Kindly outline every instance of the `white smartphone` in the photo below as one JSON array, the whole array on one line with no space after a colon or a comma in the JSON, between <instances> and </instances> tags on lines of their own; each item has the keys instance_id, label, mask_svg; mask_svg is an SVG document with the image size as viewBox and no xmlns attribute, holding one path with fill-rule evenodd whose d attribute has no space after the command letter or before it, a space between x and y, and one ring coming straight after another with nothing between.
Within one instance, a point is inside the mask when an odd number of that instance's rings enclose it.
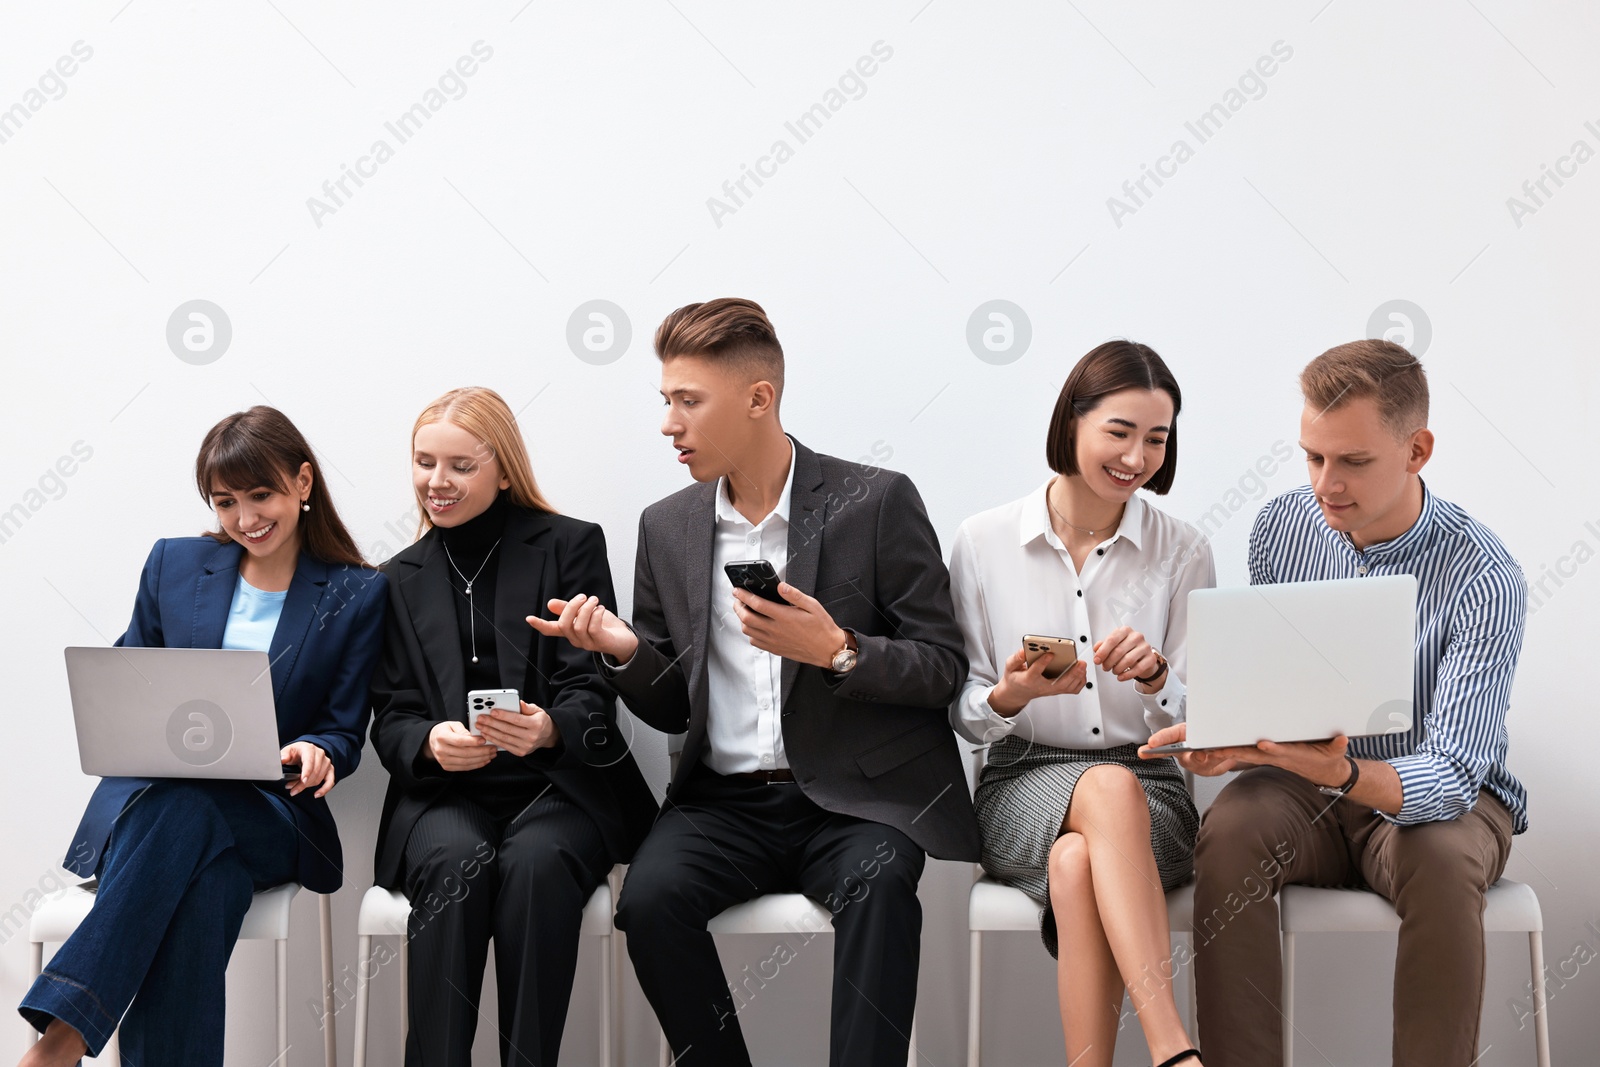
<instances>
[{"instance_id":1,"label":"white smartphone","mask_svg":"<svg viewBox=\"0 0 1600 1067\"><path fill-rule=\"evenodd\" d=\"M473 690L468 693L468 718L469 732L476 736L482 736L477 720L497 708L520 713L520 700L518 691L514 689L492 689L490 690Z\"/></svg>"}]
</instances>

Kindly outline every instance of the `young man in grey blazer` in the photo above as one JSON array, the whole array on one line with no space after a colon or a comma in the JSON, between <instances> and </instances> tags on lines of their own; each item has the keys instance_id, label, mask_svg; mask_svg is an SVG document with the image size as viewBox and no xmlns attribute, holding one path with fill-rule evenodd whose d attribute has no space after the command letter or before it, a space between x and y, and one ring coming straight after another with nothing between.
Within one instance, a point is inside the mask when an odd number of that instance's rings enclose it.
<instances>
[{"instance_id":1,"label":"young man in grey blazer","mask_svg":"<svg viewBox=\"0 0 1600 1067\"><path fill-rule=\"evenodd\" d=\"M631 710L658 730L687 734L663 810L630 868L617 911L636 971L680 1065L749 1065L737 1013L766 988L809 937L793 938L736 985L727 983L706 922L730 905L767 893L801 891L830 909L835 933L831 1065L904 1063L915 1005L922 917L916 891L926 856L973 861L981 845L962 763L946 714L968 667L937 539L914 485L897 473L816 453L783 432L778 415L783 385L783 352L764 311L752 301L726 298L680 308L665 319L655 337L667 410L661 427L697 483L647 507L640 519L631 628L589 595L549 604L559 620L528 622L592 651ZM776 569L781 604L732 585L725 564L761 559Z\"/></svg>"}]
</instances>

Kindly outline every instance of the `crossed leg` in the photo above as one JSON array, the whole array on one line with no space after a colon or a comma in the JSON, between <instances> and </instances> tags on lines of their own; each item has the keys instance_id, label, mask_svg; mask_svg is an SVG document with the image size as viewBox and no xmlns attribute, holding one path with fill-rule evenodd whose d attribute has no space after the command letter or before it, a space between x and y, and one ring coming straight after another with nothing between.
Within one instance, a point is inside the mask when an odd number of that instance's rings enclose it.
<instances>
[{"instance_id":1,"label":"crossed leg","mask_svg":"<svg viewBox=\"0 0 1600 1067\"><path fill-rule=\"evenodd\" d=\"M1111 1067L1124 989L1129 992L1154 1063L1191 1047L1172 995L1173 966L1165 898L1151 844L1148 801L1139 780L1125 768L1104 763L1088 769L1079 779L1049 859L1050 905L1055 917L1059 939L1058 990L1068 1062L1078 1067Z\"/></svg>"}]
</instances>

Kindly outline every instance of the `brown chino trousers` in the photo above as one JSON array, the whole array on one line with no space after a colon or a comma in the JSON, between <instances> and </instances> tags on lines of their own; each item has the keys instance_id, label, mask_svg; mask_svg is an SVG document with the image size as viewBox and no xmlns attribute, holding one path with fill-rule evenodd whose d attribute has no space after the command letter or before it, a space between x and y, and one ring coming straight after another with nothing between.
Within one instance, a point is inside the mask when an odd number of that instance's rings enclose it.
<instances>
[{"instance_id":1,"label":"brown chino trousers","mask_svg":"<svg viewBox=\"0 0 1600 1067\"><path fill-rule=\"evenodd\" d=\"M1203 818L1197 844L1195 905L1199 1038L1207 1067L1281 1067L1283 1017L1281 1009L1282 969L1278 907L1273 895L1285 884L1368 888L1391 900L1401 921L1394 979L1393 1063L1399 1067L1466 1067L1476 1060L1486 959L1482 923L1485 890L1500 878L1511 848L1512 818L1501 802L1482 790L1472 811L1457 819L1400 827L1352 801L1328 797L1303 778L1278 768L1260 767L1245 771L1222 791Z\"/></svg>"}]
</instances>

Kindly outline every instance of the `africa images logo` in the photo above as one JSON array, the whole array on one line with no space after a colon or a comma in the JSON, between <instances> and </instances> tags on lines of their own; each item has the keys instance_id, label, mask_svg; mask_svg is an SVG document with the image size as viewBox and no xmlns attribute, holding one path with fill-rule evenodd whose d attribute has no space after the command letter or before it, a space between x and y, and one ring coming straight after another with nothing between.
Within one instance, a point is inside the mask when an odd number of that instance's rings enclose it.
<instances>
[{"instance_id":1,"label":"africa images logo","mask_svg":"<svg viewBox=\"0 0 1600 1067\"><path fill-rule=\"evenodd\" d=\"M231 721L220 706L208 700L197 699L183 703L174 710L167 723L166 736L169 749L182 761L192 766L202 767L211 765L222 759L230 749L233 736Z\"/></svg>"}]
</instances>

